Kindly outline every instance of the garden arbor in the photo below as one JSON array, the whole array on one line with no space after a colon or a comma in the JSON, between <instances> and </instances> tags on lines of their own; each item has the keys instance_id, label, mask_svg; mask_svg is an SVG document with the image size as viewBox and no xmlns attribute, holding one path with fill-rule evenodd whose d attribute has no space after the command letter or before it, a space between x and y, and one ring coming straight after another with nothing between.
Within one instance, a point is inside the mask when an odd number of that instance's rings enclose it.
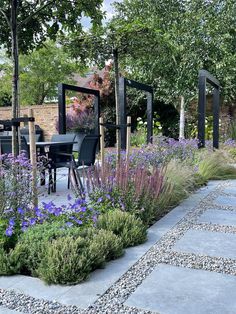
<instances>
[{"instance_id":1,"label":"garden arbor","mask_svg":"<svg viewBox=\"0 0 236 314\"><path fill-rule=\"evenodd\" d=\"M61 83L59 84L58 85L58 102L59 120L59 124L58 128L59 134L65 134L66 132L66 100L65 93L67 90L81 93L94 96L94 103L95 123L95 132L98 136L99 134L99 126L100 106L100 92L97 90L82 87L71 85Z\"/></svg>"},{"instance_id":2,"label":"garden arbor","mask_svg":"<svg viewBox=\"0 0 236 314\"><path fill-rule=\"evenodd\" d=\"M206 83L208 83L214 88L213 93L213 147L215 148L219 148L219 113L220 91L220 84L218 80L207 71L205 70L200 70L199 73L199 84L198 113L198 132L199 148L204 147L205 147L205 121L206 99Z\"/></svg>"},{"instance_id":3,"label":"garden arbor","mask_svg":"<svg viewBox=\"0 0 236 314\"><path fill-rule=\"evenodd\" d=\"M121 134L121 149L125 149L126 147L126 109L127 105L126 96L126 92L127 86L139 90L146 92L147 98L147 143L151 143L152 141L153 129L153 89L151 86L144 84L131 80L128 79L124 77L120 77L119 82L119 88L120 108L120 112Z\"/></svg>"}]
</instances>

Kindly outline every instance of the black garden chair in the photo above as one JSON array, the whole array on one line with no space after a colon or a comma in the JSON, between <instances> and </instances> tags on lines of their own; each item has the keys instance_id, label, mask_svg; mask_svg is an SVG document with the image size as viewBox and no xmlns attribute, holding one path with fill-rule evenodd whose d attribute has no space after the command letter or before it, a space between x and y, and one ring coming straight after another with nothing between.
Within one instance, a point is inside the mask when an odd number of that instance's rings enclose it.
<instances>
[{"instance_id":1,"label":"black garden chair","mask_svg":"<svg viewBox=\"0 0 236 314\"><path fill-rule=\"evenodd\" d=\"M12 152L12 136L0 136L0 149L1 147L0 153L3 154L11 154ZM29 148L27 144L26 140L24 136L21 136L21 141L20 146L21 152L23 152L25 153L27 158L29 158Z\"/></svg>"},{"instance_id":2,"label":"black garden chair","mask_svg":"<svg viewBox=\"0 0 236 314\"><path fill-rule=\"evenodd\" d=\"M47 166L49 173L49 181L48 192L50 195L50 191L55 192L56 192L56 184L57 176L56 169L66 167L70 169L73 155L72 154L73 143L68 143L64 142L66 143L62 143L55 145L53 145L49 147L48 156L48 162Z\"/></svg>"},{"instance_id":3,"label":"black garden chair","mask_svg":"<svg viewBox=\"0 0 236 314\"><path fill-rule=\"evenodd\" d=\"M80 148L78 152L78 160L75 160L73 156L72 157L72 167L69 168L68 187L69 189L70 185L70 171L72 170L76 172L78 178L77 179L79 182L81 188L84 189L80 177L80 172L85 170L92 166L94 166L96 157L96 154L99 137L98 135L86 135L83 140L81 144Z\"/></svg>"}]
</instances>

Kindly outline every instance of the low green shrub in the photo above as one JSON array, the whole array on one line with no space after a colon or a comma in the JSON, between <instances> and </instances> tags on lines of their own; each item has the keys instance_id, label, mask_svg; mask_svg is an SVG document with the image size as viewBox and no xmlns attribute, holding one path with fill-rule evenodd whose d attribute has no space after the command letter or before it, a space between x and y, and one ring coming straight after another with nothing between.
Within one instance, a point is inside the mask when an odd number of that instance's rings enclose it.
<instances>
[{"instance_id":1,"label":"low green shrub","mask_svg":"<svg viewBox=\"0 0 236 314\"><path fill-rule=\"evenodd\" d=\"M104 230L100 229L102 230L97 230L95 233L93 229L93 236L90 240L89 243L89 258L91 261L91 269L95 269L99 267L103 267L106 261L112 260L119 257L123 255L124 251L123 250L123 246L122 239L117 236L112 232L108 230Z\"/></svg>"},{"instance_id":2,"label":"low green shrub","mask_svg":"<svg viewBox=\"0 0 236 314\"><path fill-rule=\"evenodd\" d=\"M11 255L12 262L18 261L18 267L17 271L21 273L29 274L34 276L37 275L37 269L39 264L41 260L44 256L48 242L57 239L61 237L69 236L78 237L80 234L80 228L76 227L65 227L65 223L56 221L57 222L50 223L46 222L40 225L37 225L29 229L21 235L17 244L14 250Z\"/></svg>"},{"instance_id":3,"label":"low green shrub","mask_svg":"<svg viewBox=\"0 0 236 314\"><path fill-rule=\"evenodd\" d=\"M81 237L79 237L76 239L70 236L65 237L56 239L51 242L48 242L48 244L45 248L45 253L37 271L39 277L46 281L47 283L64 284L75 284L84 280L87 278L91 270L91 265L89 257L89 251L87 245L87 240Z\"/></svg>"},{"instance_id":4,"label":"low green shrub","mask_svg":"<svg viewBox=\"0 0 236 314\"><path fill-rule=\"evenodd\" d=\"M3 246L0 246L0 276L5 275L10 275L14 273L15 273L15 271L10 262L9 256L9 252L8 254L4 249Z\"/></svg>"},{"instance_id":5,"label":"low green shrub","mask_svg":"<svg viewBox=\"0 0 236 314\"><path fill-rule=\"evenodd\" d=\"M103 229L111 231L122 239L123 246L126 247L133 246L145 242L147 236L146 227L143 223L140 218L135 217L135 215L125 212L119 210L115 210L106 213L99 216L97 223L97 227L100 229Z\"/></svg>"},{"instance_id":6,"label":"low green shrub","mask_svg":"<svg viewBox=\"0 0 236 314\"><path fill-rule=\"evenodd\" d=\"M76 284L86 279L92 270L104 266L105 262L115 258L120 257L123 253L123 248L122 241L115 235L112 232L104 230L91 229L84 232L83 236L88 235L85 237L81 237L75 238L71 236L62 237L47 243L44 256L42 259L37 272L40 277L50 284Z\"/></svg>"}]
</instances>

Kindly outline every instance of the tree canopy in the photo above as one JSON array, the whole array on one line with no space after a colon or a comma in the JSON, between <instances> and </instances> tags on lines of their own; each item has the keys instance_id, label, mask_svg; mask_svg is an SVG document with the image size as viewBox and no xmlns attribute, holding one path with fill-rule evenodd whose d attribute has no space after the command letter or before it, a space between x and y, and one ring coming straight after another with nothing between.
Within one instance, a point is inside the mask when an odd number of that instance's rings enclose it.
<instances>
[{"instance_id":1,"label":"tree canopy","mask_svg":"<svg viewBox=\"0 0 236 314\"><path fill-rule=\"evenodd\" d=\"M0 36L1 42L10 52L12 47L11 38L11 11L14 4L16 6L17 24L17 30L19 50L22 53L26 53L39 45L48 38L55 39L56 34L65 32L68 33L77 30L82 30L81 19L83 16L87 16L91 18L92 25L98 25L101 21L102 17L102 13L100 10L102 4L102 0L90 0L89 2L73 0L43 0L37 1L31 0L25 1L27 0L0 0L0 12L3 16L0 20Z\"/></svg>"}]
</instances>

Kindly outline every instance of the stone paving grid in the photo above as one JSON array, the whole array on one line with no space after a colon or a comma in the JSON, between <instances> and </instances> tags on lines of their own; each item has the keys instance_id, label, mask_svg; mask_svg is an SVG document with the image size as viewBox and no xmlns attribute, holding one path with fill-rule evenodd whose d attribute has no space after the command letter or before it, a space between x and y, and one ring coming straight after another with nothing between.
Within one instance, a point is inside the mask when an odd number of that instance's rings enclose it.
<instances>
[{"instance_id":1,"label":"stone paving grid","mask_svg":"<svg viewBox=\"0 0 236 314\"><path fill-rule=\"evenodd\" d=\"M236 268L235 270L236 261L231 259L215 258L193 254L186 254L179 252L174 252L172 249L178 239L184 235L186 231L193 227L200 230L202 225L204 231L206 224L202 224L197 221L199 216L201 216L208 208L212 208L212 203L220 194L224 196L224 188L228 186L229 191L231 187L229 182L223 182L212 192L201 201L197 207L192 209L186 216L159 241L132 267L102 296L92 305L86 310L81 310L75 307L65 307L55 304L54 309L46 309L44 306L39 312L35 306L35 302L40 302L40 300L31 300L33 304L28 309L30 308L30 312L23 306L16 309L31 313L108 313L137 313L141 314L154 313L125 305L124 303L142 282L154 269L159 263L163 263L171 265L183 266L198 269L204 269L220 273L226 273L236 275ZM234 211L236 208L232 202L228 205L214 205L214 208ZM213 228L218 229L213 231L227 232L227 226L222 226L215 224ZM25 296L16 294L10 291L0 291L0 295L4 298L4 294L12 293L14 299L17 295L22 298ZM236 182L231 180L231 185L236 188ZM5 303L1 303L11 309L11 305L7 306ZM50 308L53 302L48 302Z\"/></svg>"}]
</instances>

